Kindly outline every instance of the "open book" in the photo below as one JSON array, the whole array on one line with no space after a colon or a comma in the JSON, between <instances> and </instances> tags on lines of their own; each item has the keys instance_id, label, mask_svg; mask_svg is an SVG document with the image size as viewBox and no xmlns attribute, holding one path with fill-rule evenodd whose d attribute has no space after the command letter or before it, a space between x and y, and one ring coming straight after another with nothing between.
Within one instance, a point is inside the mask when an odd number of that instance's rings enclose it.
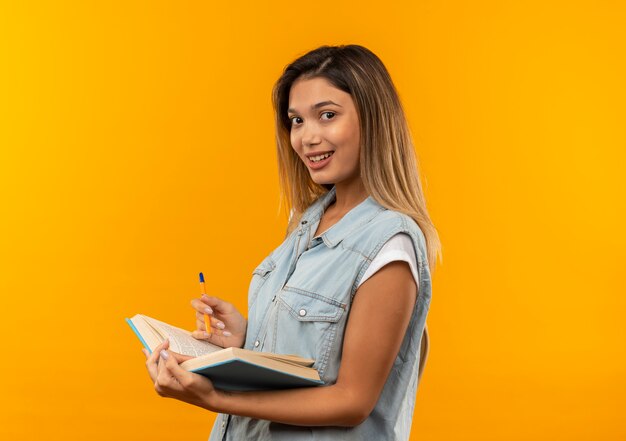
<instances>
[{"instance_id":1,"label":"open book","mask_svg":"<svg viewBox=\"0 0 626 441\"><path fill-rule=\"evenodd\" d=\"M175 352L195 357L180 364L183 369L206 376L211 380L216 388L224 390L259 390L311 386L323 384L317 371L311 367L315 360L301 358L295 355L287 355L259 352L233 347L225 348L194 338L190 332L144 315L138 314L126 320L143 345L150 353L168 337L170 341L170 349Z\"/></svg>"}]
</instances>

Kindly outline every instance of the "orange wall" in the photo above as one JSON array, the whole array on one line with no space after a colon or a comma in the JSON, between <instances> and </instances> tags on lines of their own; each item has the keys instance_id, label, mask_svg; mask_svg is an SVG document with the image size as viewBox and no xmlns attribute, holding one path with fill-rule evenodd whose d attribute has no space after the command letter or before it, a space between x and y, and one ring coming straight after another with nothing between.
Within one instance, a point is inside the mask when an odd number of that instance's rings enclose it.
<instances>
[{"instance_id":1,"label":"orange wall","mask_svg":"<svg viewBox=\"0 0 626 441\"><path fill-rule=\"evenodd\" d=\"M279 213L270 89L286 63L320 44L360 43L372 49L387 64L402 97L418 145L430 211L443 239L443 263L435 271L432 309L429 318L433 346L416 405L412 440L626 440L626 372L625 191L626 135L624 42L625 7L618 1L420 1L403 4L351 1L311 3L279 0L271 3L185 2L4 2L0 8L0 274L2 345L0 419L0 438L15 440L134 440L206 440L214 414L156 396L146 375L140 346L122 319L140 311L188 328L195 324L189 302L197 293L197 273L204 270L211 293L226 296L242 308L252 268L281 241L287 219Z\"/></svg>"}]
</instances>

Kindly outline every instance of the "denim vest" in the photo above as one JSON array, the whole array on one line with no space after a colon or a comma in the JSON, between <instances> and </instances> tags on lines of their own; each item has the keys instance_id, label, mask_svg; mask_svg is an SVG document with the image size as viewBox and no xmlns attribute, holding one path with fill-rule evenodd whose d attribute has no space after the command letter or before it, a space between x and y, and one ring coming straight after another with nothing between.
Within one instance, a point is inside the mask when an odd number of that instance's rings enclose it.
<instances>
[{"instance_id":1,"label":"denim vest","mask_svg":"<svg viewBox=\"0 0 626 441\"><path fill-rule=\"evenodd\" d=\"M409 440L417 386L420 344L431 297L431 282L424 236L417 224L407 215L386 209L369 197L353 209L318 238L313 239L323 213L335 198L335 187L316 200L303 214L300 224L253 272L248 298L248 325L245 346L249 350L298 355L316 360L314 366L327 386L336 382L340 365L345 327L356 288L369 265L387 240L397 233L407 233L413 241L418 263L419 291L411 318L399 352L375 408L364 422L354 427L310 427L290 425L232 415L218 415L209 441L278 440Z\"/></svg>"}]
</instances>

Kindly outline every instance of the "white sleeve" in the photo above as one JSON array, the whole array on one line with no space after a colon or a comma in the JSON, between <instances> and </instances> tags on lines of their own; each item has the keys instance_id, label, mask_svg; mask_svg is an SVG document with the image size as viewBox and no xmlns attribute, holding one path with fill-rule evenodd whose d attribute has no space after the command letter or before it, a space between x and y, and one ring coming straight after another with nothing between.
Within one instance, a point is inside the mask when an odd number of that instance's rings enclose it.
<instances>
[{"instance_id":1,"label":"white sleeve","mask_svg":"<svg viewBox=\"0 0 626 441\"><path fill-rule=\"evenodd\" d=\"M419 279L417 271L417 264L414 246L412 241L409 235L404 233L399 233L391 237L380 250L364 274L358 286L365 282L370 277L387 264L393 261L404 261L408 263L418 288L419 288Z\"/></svg>"}]
</instances>

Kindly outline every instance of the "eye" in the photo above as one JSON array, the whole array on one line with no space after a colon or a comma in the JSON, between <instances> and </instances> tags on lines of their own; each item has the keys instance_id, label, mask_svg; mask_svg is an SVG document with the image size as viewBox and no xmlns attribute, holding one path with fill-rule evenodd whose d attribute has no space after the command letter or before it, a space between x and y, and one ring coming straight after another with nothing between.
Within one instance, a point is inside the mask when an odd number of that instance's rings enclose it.
<instances>
[{"instance_id":1,"label":"eye","mask_svg":"<svg viewBox=\"0 0 626 441\"><path fill-rule=\"evenodd\" d=\"M327 112L323 112L322 115L330 115L330 117L326 119L333 119L336 114L335 112L329 111L325 111Z\"/></svg>"},{"instance_id":2,"label":"eye","mask_svg":"<svg viewBox=\"0 0 626 441\"><path fill-rule=\"evenodd\" d=\"M297 116L294 116L289 118L290 121L292 126L295 125L300 124L302 119L301 118ZM296 120L300 120L301 121L296 121Z\"/></svg>"}]
</instances>

